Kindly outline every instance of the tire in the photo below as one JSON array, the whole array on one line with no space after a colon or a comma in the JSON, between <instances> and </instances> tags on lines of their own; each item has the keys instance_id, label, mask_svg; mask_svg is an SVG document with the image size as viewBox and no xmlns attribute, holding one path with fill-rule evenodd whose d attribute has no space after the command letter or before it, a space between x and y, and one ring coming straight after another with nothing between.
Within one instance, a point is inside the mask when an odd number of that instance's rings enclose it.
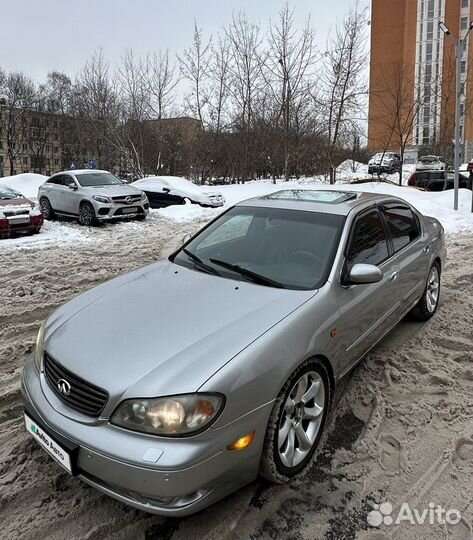
<instances>
[{"instance_id":1,"label":"tire","mask_svg":"<svg viewBox=\"0 0 473 540\"><path fill-rule=\"evenodd\" d=\"M85 202L81 204L79 212L79 216L78 220L81 225L86 226L93 226L96 221L95 216L95 212L93 207L89 202Z\"/></svg>"},{"instance_id":2,"label":"tire","mask_svg":"<svg viewBox=\"0 0 473 540\"><path fill-rule=\"evenodd\" d=\"M440 298L441 281L440 279L441 275L440 266L436 261L431 267L429 271L426 286L421 298L418 303L413 309L411 313L417 319L423 321L427 321L436 313Z\"/></svg>"},{"instance_id":3,"label":"tire","mask_svg":"<svg viewBox=\"0 0 473 540\"><path fill-rule=\"evenodd\" d=\"M259 473L263 477L271 482L280 484L289 482L293 478L304 471L310 464L323 432L331 400L332 391L327 370L319 359L313 358L304 362L296 369L285 383L276 400L269 420L264 442ZM306 400L305 408L302 399L308 392L310 399ZM314 414L315 408L315 415L311 418L304 418L304 413ZM301 437L303 431L306 435Z\"/></svg>"},{"instance_id":4,"label":"tire","mask_svg":"<svg viewBox=\"0 0 473 540\"><path fill-rule=\"evenodd\" d=\"M44 219L48 220L52 220L55 219L55 214L54 210L53 210L49 200L47 197L41 197L39 201L40 210L43 215Z\"/></svg>"}]
</instances>

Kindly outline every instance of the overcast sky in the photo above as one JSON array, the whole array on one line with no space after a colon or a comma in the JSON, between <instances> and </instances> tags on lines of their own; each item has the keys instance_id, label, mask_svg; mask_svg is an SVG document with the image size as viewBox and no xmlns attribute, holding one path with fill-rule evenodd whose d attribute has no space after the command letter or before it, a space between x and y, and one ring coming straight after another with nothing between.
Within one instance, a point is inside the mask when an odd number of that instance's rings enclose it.
<instances>
[{"instance_id":1,"label":"overcast sky","mask_svg":"<svg viewBox=\"0 0 473 540\"><path fill-rule=\"evenodd\" d=\"M39 82L45 79L47 73L52 70L62 71L73 77L97 48L102 47L106 58L112 62L118 61L125 50L129 48L140 54L159 49L168 49L173 53L179 53L191 43L194 19L203 30L205 37L217 34L230 20L234 11L245 10L250 19L265 25L270 18L276 18L284 0L54 0L0 0L1 9L0 40L0 66L8 71L23 71ZM296 24L301 27L309 13L317 34L317 42L322 49L330 30L354 4L354 0L292 0L291 6L295 7ZM366 5L368 0L362 0L362 5Z\"/></svg>"}]
</instances>

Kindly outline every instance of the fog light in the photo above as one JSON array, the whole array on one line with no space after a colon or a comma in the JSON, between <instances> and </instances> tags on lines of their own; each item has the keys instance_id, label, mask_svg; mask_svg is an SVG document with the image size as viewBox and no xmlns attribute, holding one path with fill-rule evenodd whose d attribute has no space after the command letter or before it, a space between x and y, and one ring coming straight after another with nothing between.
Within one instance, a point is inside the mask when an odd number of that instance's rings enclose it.
<instances>
[{"instance_id":1,"label":"fog light","mask_svg":"<svg viewBox=\"0 0 473 540\"><path fill-rule=\"evenodd\" d=\"M253 441L255 436L255 432L254 431L238 439L231 444L227 446L227 449L231 451L238 451L243 450L250 446L250 445Z\"/></svg>"}]
</instances>

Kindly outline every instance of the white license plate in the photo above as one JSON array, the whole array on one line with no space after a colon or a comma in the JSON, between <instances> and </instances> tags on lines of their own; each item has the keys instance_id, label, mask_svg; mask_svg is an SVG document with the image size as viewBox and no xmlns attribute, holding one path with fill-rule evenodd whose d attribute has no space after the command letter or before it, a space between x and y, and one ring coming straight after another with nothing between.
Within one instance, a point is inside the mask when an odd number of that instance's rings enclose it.
<instances>
[{"instance_id":1,"label":"white license plate","mask_svg":"<svg viewBox=\"0 0 473 540\"><path fill-rule=\"evenodd\" d=\"M29 224L30 222L30 218L28 217L10 217L9 220L10 224L16 225L17 224Z\"/></svg>"},{"instance_id":2,"label":"white license plate","mask_svg":"<svg viewBox=\"0 0 473 540\"><path fill-rule=\"evenodd\" d=\"M69 453L57 443L25 413L24 417L27 430L39 444L69 472L72 474L71 459Z\"/></svg>"},{"instance_id":3,"label":"white license plate","mask_svg":"<svg viewBox=\"0 0 473 540\"><path fill-rule=\"evenodd\" d=\"M137 212L137 208L136 207L132 207L130 208L124 208L122 209L122 213L126 214L135 213Z\"/></svg>"}]
</instances>

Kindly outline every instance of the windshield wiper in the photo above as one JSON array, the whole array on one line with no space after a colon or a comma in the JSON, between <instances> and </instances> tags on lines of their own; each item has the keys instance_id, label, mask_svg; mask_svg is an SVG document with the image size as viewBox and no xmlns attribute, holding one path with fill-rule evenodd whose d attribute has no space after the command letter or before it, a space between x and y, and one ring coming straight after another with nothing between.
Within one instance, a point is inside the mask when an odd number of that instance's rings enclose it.
<instances>
[{"instance_id":1,"label":"windshield wiper","mask_svg":"<svg viewBox=\"0 0 473 540\"><path fill-rule=\"evenodd\" d=\"M200 268L209 273L215 274L216 275L220 275L218 271L214 268L209 265L208 265L201 260L197 255L185 248L181 250L194 262L195 266L199 267Z\"/></svg>"},{"instance_id":2,"label":"windshield wiper","mask_svg":"<svg viewBox=\"0 0 473 540\"><path fill-rule=\"evenodd\" d=\"M273 287L278 288L286 288L281 283L262 275L252 271L239 265L234 264L224 261L218 259L210 258L209 260L214 264L218 265L235 272L249 279L254 282Z\"/></svg>"}]
</instances>

